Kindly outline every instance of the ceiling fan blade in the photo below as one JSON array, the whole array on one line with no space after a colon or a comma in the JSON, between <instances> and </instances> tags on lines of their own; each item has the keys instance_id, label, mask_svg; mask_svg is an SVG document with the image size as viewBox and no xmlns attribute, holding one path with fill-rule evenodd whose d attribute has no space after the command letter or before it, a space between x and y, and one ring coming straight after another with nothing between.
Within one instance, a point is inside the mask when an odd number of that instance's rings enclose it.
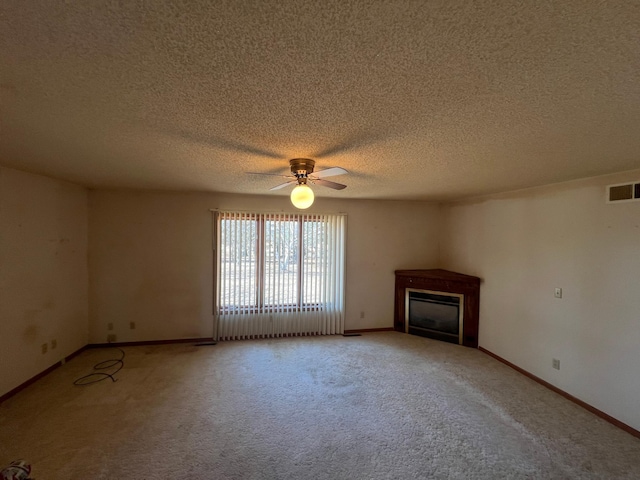
<instances>
[{"instance_id":1,"label":"ceiling fan blade","mask_svg":"<svg viewBox=\"0 0 640 480\"><path fill-rule=\"evenodd\" d=\"M341 190L347 187L346 186L346 185L326 180L314 178L309 180L314 184L315 184L331 188L337 190Z\"/></svg>"},{"instance_id":2,"label":"ceiling fan blade","mask_svg":"<svg viewBox=\"0 0 640 480\"><path fill-rule=\"evenodd\" d=\"M274 176L284 178L295 178L294 176L290 175L275 174L258 172L244 172L244 173L252 175L272 176Z\"/></svg>"},{"instance_id":3,"label":"ceiling fan blade","mask_svg":"<svg viewBox=\"0 0 640 480\"><path fill-rule=\"evenodd\" d=\"M340 167L333 167L327 169L315 172L309 176L312 178L321 178L340 175L349 173L348 171Z\"/></svg>"},{"instance_id":4,"label":"ceiling fan blade","mask_svg":"<svg viewBox=\"0 0 640 480\"><path fill-rule=\"evenodd\" d=\"M293 179L289 181L271 188L270 190L277 190L285 187L293 183L297 183L297 179L293 178L295 179Z\"/></svg>"}]
</instances>

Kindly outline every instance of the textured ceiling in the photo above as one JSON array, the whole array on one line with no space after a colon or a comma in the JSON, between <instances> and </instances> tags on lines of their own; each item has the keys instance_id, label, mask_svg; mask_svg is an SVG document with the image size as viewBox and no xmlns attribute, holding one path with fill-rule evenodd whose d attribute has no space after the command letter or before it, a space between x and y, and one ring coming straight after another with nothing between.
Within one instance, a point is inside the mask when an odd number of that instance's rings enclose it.
<instances>
[{"instance_id":1,"label":"textured ceiling","mask_svg":"<svg viewBox=\"0 0 640 480\"><path fill-rule=\"evenodd\" d=\"M0 4L0 164L66 179L91 187L187 190L264 194L279 178L248 175L243 172L287 173L289 157L312 157L320 169L341 165L351 173L331 179L349 185L341 192L315 186L316 196L438 200L479 195L619 171L640 168L640 2L634 1L335 1L317 0L89 2L3 0ZM271 194L288 195L288 188Z\"/></svg>"}]
</instances>

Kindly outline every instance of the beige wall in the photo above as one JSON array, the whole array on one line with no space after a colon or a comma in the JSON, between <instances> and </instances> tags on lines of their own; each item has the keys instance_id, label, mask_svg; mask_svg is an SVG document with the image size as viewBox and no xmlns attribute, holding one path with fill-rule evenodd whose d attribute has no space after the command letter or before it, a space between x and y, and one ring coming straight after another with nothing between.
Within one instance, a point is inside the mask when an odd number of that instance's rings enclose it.
<instances>
[{"instance_id":1,"label":"beige wall","mask_svg":"<svg viewBox=\"0 0 640 480\"><path fill-rule=\"evenodd\" d=\"M639 430L640 414L636 404L640 394L640 315L637 273L640 269L640 202L608 205L604 201L604 185L640 179L640 171L538 188L447 206L418 202L318 199L314 211L347 214L347 329L391 327L393 320L394 269L442 267L481 277L480 345ZM212 335L212 274L211 208L268 211L293 211L286 197L259 197L219 194L89 191L77 185L0 167L0 394L8 391L89 342L106 342L107 323L113 323L118 342L203 337ZM563 287L563 299L553 298L553 287ZM561 359L561 371L551 369L551 358ZM48 354L40 354L41 343L49 343ZM53 338L58 342L57 350L50 349ZM130 321L136 322L136 330L129 330Z\"/></svg>"},{"instance_id":2,"label":"beige wall","mask_svg":"<svg viewBox=\"0 0 640 480\"><path fill-rule=\"evenodd\" d=\"M286 196L273 197L186 193L148 193L98 190L90 192L90 250L89 257L90 279L90 342L106 342L107 324L113 323L118 342L203 337L212 336L212 225L211 208L263 211L294 211ZM393 327L394 270L404 268L437 268L440 209L437 205L419 202L318 199L310 210L325 213L347 212L347 250L346 329ZM136 323L135 331L128 328L132 321Z\"/></svg>"},{"instance_id":3,"label":"beige wall","mask_svg":"<svg viewBox=\"0 0 640 480\"><path fill-rule=\"evenodd\" d=\"M640 293L638 277L640 270L640 202L605 204L605 185L640 180L640 171L527 190L461 204L445 206L441 261L446 268L481 277L480 345L635 428L640 430L640 374ZM554 287L563 288L563 299L554 298ZM560 359L560 371L552 369L552 358Z\"/></svg>"},{"instance_id":4,"label":"beige wall","mask_svg":"<svg viewBox=\"0 0 640 480\"><path fill-rule=\"evenodd\" d=\"M87 214L87 190L81 187L49 178L0 167L0 396L87 344L88 338ZM41 354L42 343L48 343L48 353ZM51 340L57 340L57 348L51 349Z\"/></svg>"},{"instance_id":5,"label":"beige wall","mask_svg":"<svg viewBox=\"0 0 640 480\"><path fill-rule=\"evenodd\" d=\"M417 202L318 199L312 211L348 214L346 329L391 327L393 320L394 269L442 267L481 277L480 345L639 430L640 376L640 297L636 273L640 271L640 203L605 204L604 185L640 180L639 171L533 189L446 206ZM219 194L89 191L69 183L0 167L0 396L86 344L106 341L107 323L112 322L118 341L129 341L205 337L212 334L212 252L210 208L268 211L293 211L286 197L259 197ZM561 359L561 370L551 369L551 358ZM563 287L563 299L553 298L554 287ZM48 343L48 353L41 354L41 344ZM50 341L56 339L59 347L52 351ZM128 328L131 321L137 323L135 331Z\"/></svg>"}]
</instances>

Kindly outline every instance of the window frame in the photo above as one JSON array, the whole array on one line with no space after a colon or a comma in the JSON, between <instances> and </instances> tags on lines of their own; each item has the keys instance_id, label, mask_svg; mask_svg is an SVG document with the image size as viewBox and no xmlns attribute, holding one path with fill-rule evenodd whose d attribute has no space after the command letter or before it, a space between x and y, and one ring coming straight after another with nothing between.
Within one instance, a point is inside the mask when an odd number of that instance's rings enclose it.
<instances>
[{"instance_id":1,"label":"window frame","mask_svg":"<svg viewBox=\"0 0 640 480\"><path fill-rule=\"evenodd\" d=\"M311 222L322 222L322 217L314 215L284 214L284 218L278 218L281 214L270 214L248 213L244 214L239 218L228 218L224 213L220 213L220 226L222 230L222 222L249 221L256 222L256 236L255 241L257 265L255 271L256 293L254 297L255 305L218 305L218 314L225 314L239 310L246 314L273 313L281 311L296 312L309 312L322 310L322 302L316 301L303 304L302 299L303 295L304 277L303 271L304 225ZM297 259L296 284L297 290L296 303L288 303L269 305L265 305L266 243L266 225L268 221L288 222L293 221L297 222L298 237L297 248L298 252ZM218 261L222 262L222 255Z\"/></svg>"}]
</instances>

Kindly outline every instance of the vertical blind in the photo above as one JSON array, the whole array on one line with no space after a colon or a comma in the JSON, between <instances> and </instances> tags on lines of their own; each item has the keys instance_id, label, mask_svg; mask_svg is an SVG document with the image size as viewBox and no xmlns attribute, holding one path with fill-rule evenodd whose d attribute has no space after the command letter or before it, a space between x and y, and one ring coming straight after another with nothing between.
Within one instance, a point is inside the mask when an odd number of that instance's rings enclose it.
<instances>
[{"instance_id":1,"label":"vertical blind","mask_svg":"<svg viewBox=\"0 0 640 480\"><path fill-rule=\"evenodd\" d=\"M294 214L267 214L225 211L215 212L216 232L216 300L217 336L219 340L274 337L294 335L337 334L343 333L345 302L344 296L345 258L345 217L340 215Z\"/></svg>"}]
</instances>

